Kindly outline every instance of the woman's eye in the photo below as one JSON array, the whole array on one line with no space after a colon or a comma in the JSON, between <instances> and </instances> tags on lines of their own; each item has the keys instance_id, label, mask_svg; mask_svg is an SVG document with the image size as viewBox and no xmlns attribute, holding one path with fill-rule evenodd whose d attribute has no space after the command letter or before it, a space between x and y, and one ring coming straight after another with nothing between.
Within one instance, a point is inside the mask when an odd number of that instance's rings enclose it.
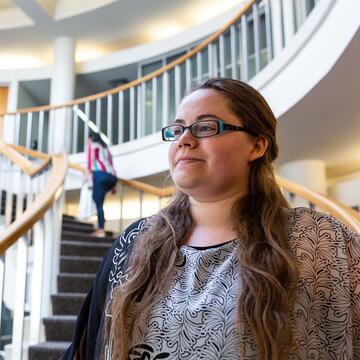
<instances>
[{"instance_id":1,"label":"woman's eye","mask_svg":"<svg viewBox=\"0 0 360 360\"><path fill-rule=\"evenodd\" d=\"M216 130L216 128L215 127L208 124L203 124L205 125L201 125L198 130L201 131L205 132L210 131Z\"/></svg>"}]
</instances>

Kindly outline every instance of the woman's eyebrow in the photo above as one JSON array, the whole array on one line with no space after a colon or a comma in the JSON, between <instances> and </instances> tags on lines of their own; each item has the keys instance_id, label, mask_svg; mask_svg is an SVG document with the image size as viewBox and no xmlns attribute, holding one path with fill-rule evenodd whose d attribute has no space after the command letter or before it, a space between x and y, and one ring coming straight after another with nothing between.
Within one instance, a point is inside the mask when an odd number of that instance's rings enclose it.
<instances>
[{"instance_id":1,"label":"woman's eyebrow","mask_svg":"<svg viewBox=\"0 0 360 360\"><path fill-rule=\"evenodd\" d=\"M205 119L211 118L214 119L219 119L218 116L214 115L215 114L205 113L207 114L202 114L196 117L195 123L197 121L199 121ZM181 124L185 124L185 120L181 119L175 119L174 123Z\"/></svg>"}]
</instances>

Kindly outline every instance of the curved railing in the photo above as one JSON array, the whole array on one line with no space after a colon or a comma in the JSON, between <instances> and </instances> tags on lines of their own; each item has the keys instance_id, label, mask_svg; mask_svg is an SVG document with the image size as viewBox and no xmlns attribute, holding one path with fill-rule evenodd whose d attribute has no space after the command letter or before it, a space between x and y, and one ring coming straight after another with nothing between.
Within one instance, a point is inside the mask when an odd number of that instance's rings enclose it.
<instances>
[{"instance_id":1,"label":"curved railing","mask_svg":"<svg viewBox=\"0 0 360 360\"><path fill-rule=\"evenodd\" d=\"M329 197L316 192L294 182L279 176L276 176L277 183L285 194L291 206L302 205L311 207L327 213L338 219L349 226L355 231L360 233L360 213L359 213L347 206L329 198ZM119 178L119 183L139 192L139 202L141 203L144 193L150 194L162 198L167 198L171 196L176 189L172 186L161 188L132 180L127 180ZM84 167L80 165L70 163L69 167L82 172L83 174L86 171ZM119 201L123 204L122 194L120 194ZM144 214L140 213L139 215L141 218ZM140 203L140 208L142 207Z\"/></svg>"},{"instance_id":2,"label":"curved railing","mask_svg":"<svg viewBox=\"0 0 360 360\"><path fill-rule=\"evenodd\" d=\"M22 359L25 344L35 344L39 342L41 335L42 317L50 313L50 294L55 290L59 254L62 196L64 183L67 172L67 156L63 153L51 156L37 153L19 146L9 145L0 141L0 305L0 314L1 326L0 339L2 344L7 342L11 343L12 359ZM30 333L24 332L25 322L29 322ZM13 326L5 326L5 322Z\"/></svg>"},{"instance_id":3,"label":"curved railing","mask_svg":"<svg viewBox=\"0 0 360 360\"><path fill-rule=\"evenodd\" d=\"M286 46L292 36L300 27L318 0L310 1L304 0L283 2L283 7L278 0L248 0L238 14L227 24L183 55L165 66L129 83L104 92L58 105L28 108L0 115L0 128L1 126L1 116L15 124L14 137L14 144L20 144L28 148L36 140L37 149L44 152L52 152L59 141L59 133L56 129L57 124L71 124L60 139L69 139L60 146L70 154L84 151L89 129L100 132L107 143L115 145L143 137L158 131L170 121L173 116L182 96L193 84L207 78L217 76L234 78L247 81L264 68L281 49Z\"/></svg>"},{"instance_id":4,"label":"curved railing","mask_svg":"<svg viewBox=\"0 0 360 360\"><path fill-rule=\"evenodd\" d=\"M58 199L61 194L67 171L67 156L64 154L54 155L51 157L43 153L42 159L42 163L33 166L30 161L21 155L21 153L32 156L38 157L35 152L19 146L9 145L0 142L0 154L10 160L27 175L31 178L41 175L51 163L52 165L52 171L47 180L45 185L38 194L32 194L31 197L36 196L33 202L26 205L26 209L22 214L20 209L17 217L14 221L7 225L4 232L0 233L0 255L2 254L22 236L31 229L34 224L39 220L54 203ZM8 172L7 176L11 179L11 176ZM16 195L22 194L19 190ZM9 181L8 177L5 181Z\"/></svg>"},{"instance_id":5,"label":"curved railing","mask_svg":"<svg viewBox=\"0 0 360 360\"><path fill-rule=\"evenodd\" d=\"M279 185L287 195L290 205L306 205L327 213L338 219L352 228L355 232L360 233L360 213L357 212L344 204L342 204L337 201L333 200L326 196L311 190L301 185L276 175L276 180ZM302 204L301 200L306 200ZM298 202L299 198L301 202Z\"/></svg>"}]
</instances>

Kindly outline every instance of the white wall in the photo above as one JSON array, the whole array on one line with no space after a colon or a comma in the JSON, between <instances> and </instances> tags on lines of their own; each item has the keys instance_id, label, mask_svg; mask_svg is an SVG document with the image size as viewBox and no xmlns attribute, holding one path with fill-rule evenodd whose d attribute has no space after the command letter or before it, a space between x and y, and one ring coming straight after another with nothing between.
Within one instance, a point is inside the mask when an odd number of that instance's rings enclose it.
<instances>
[{"instance_id":1,"label":"white wall","mask_svg":"<svg viewBox=\"0 0 360 360\"><path fill-rule=\"evenodd\" d=\"M335 179L329 183L328 188L328 193L330 197L343 203L351 207L356 206L360 208L360 173L358 172L344 178Z\"/></svg>"},{"instance_id":2,"label":"white wall","mask_svg":"<svg viewBox=\"0 0 360 360\"><path fill-rule=\"evenodd\" d=\"M289 45L280 52L278 56L250 81L251 85L261 92L268 102L275 115L279 117L297 103L330 71L360 27L360 1L326 0L328 1L320 1L310 14L306 21L292 39Z\"/></svg>"},{"instance_id":3,"label":"white wall","mask_svg":"<svg viewBox=\"0 0 360 360\"><path fill-rule=\"evenodd\" d=\"M36 101L25 87L20 84L22 83L19 84L19 88L18 99L17 108L26 108L38 106L38 105L37 101Z\"/></svg>"}]
</instances>

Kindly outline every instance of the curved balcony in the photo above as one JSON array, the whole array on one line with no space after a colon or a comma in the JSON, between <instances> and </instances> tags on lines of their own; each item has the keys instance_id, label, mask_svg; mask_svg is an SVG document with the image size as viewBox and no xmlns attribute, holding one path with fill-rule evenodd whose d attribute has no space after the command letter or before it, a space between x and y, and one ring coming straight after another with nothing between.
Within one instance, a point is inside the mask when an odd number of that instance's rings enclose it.
<instances>
[{"instance_id":1,"label":"curved balcony","mask_svg":"<svg viewBox=\"0 0 360 360\"><path fill-rule=\"evenodd\" d=\"M354 93L357 77L347 65L349 57L358 56L357 43L359 23L357 3L334 0L306 1L284 2L277 0L263 1L249 1L234 18L219 30L197 45L188 45L186 54L182 49L178 50L176 59L165 66L147 74L148 69L159 66L159 61L150 62L142 68L143 77L120 87L59 106L24 109L8 115L4 118L8 130L13 127L14 143L29 147L32 141L37 140L39 150L54 152L61 137L68 141L60 144L72 154L70 160L80 164L84 158L82 154L89 129L99 129L111 145L119 175L125 178L136 178L158 173L167 169L166 159L163 155L167 145L161 143L158 132L161 127L169 122L186 89L196 82L212 76L223 76L237 78L248 82L262 92L274 110L280 124L280 143L283 150L280 161L289 161L301 158L314 157L324 159L335 170L345 171L359 158L354 155L355 133L359 131L359 123L355 121L356 106L347 106L330 108L334 103L355 104L348 95ZM340 93L327 84L334 78L344 85ZM327 136L337 143L336 147L328 145ZM321 130L326 127L334 130L330 135ZM327 97L339 100L326 103ZM342 122L336 120L340 117L345 118L347 123ZM53 123L60 123L60 138L58 129ZM348 160L347 166L343 162L344 155ZM134 168L133 163L142 165ZM297 136L300 131L304 136Z\"/></svg>"}]
</instances>

